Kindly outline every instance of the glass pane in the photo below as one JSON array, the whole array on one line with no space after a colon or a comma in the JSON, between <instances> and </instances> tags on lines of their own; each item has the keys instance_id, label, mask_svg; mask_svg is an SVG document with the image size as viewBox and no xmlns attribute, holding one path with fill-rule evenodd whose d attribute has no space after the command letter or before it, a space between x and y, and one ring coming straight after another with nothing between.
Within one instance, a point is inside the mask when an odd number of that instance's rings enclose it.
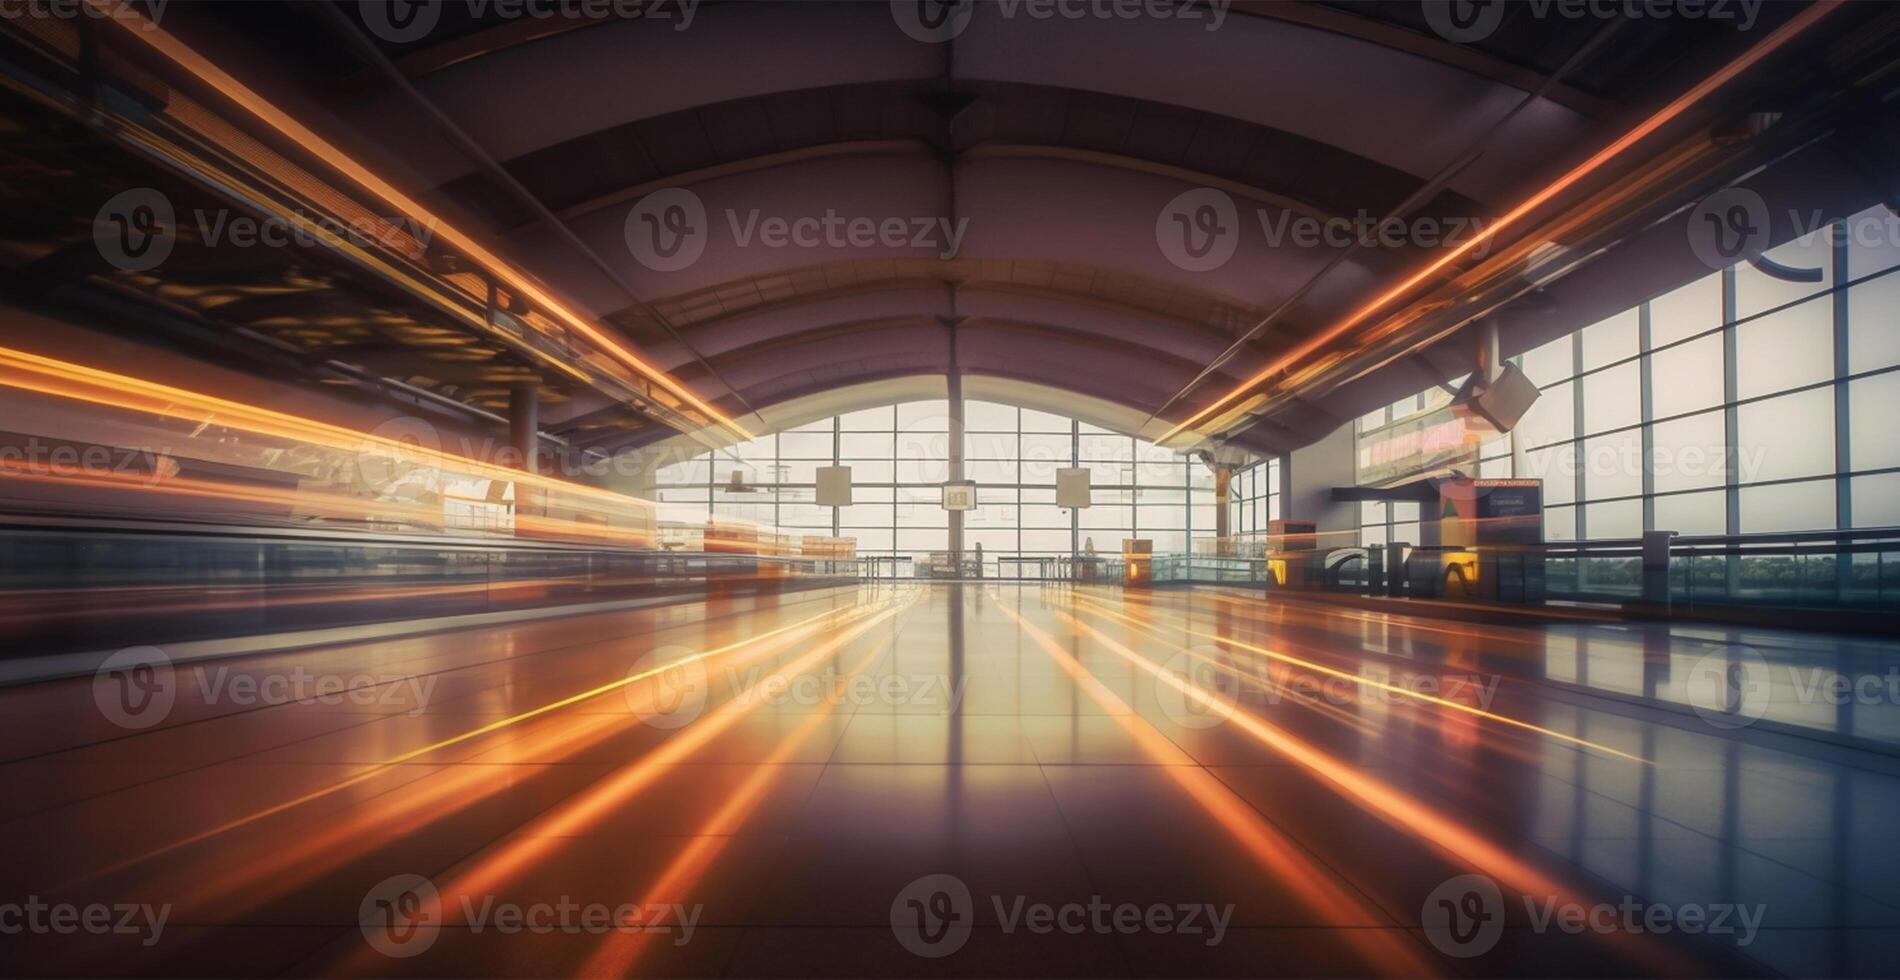
<instances>
[{"instance_id":1,"label":"glass pane","mask_svg":"<svg viewBox=\"0 0 1900 980\"><path fill-rule=\"evenodd\" d=\"M1832 251L1826 230L1820 230L1767 251L1763 255L1777 264L1803 271L1819 270L1819 282L1790 282L1761 271L1752 264L1744 262L1735 266L1737 307L1737 318L1741 319L1815 294L1832 287Z\"/></svg>"},{"instance_id":2,"label":"glass pane","mask_svg":"<svg viewBox=\"0 0 1900 980\"><path fill-rule=\"evenodd\" d=\"M1585 377L1582 382L1584 386L1584 421L1583 434L1588 435L1636 424L1641 421L1640 375L1639 364L1632 362L1603 370Z\"/></svg>"},{"instance_id":3,"label":"glass pane","mask_svg":"<svg viewBox=\"0 0 1900 980\"><path fill-rule=\"evenodd\" d=\"M965 463L964 477L982 484L1015 484L1017 475L1017 463L1013 460L970 460Z\"/></svg>"},{"instance_id":4,"label":"glass pane","mask_svg":"<svg viewBox=\"0 0 1900 980\"><path fill-rule=\"evenodd\" d=\"M842 535L856 540L858 549L861 553L888 552L894 549L894 531L888 527L879 529L863 528L848 530Z\"/></svg>"},{"instance_id":5,"label":"glass pane","mask_svg":"<svg viewBox=\"0 0 1900 980\"><path fill-rule=\"evenodd\" d=\"M1071 433L1072 422L1069 418L1026 408L1021 410L1021 427L1023 432L1056 433Z\"/></svg>"},{"instance_id":6,"label":"glass pane","mask_svg":"<svg viewBox=\"0 0 1900 980\"><path fill-rule=\"evenodd\" d=\"M971 459L1015 460L1020 452L1018 438L1014 433L974 432L965 435L965 457Z\"/></svg>"},{"instance_id":7,"label":"glass pane","mask_svg":"<svg viewBox=\"0 0 1900 980\"><path fill-rule=\"evenodd\" d=\"M894 447L893 435L878 433L860 433L846 432L839 437L840 459L846 461L858 459L887 459L893 457Z\"/></svg>"},{"instance_id":8,"label":"glass pane","mask_svg":"<svg viewBox=\"0 0 1900 980\"><path fill-rule=\"evenodd\" d=\"M1605 503L1591 503L1585 505L1585 517L1587 537L1591 540L1640 538L1642 533L1642 505L1640 500L1624 500Z\"/></svg>"},{"instance_id":9,"label":"glass pane","mask_svg":"<svg viewBox=\"0 0 1900 980\"><path fill-rule=\"evenodd\" d=\"M1743 533L1834 529L1835 525L1835 485L1831 479L1799 483L1743 488L1740 492L1741 529Z\"/></svg>"},{"instance_id":10,"label":"glass pane","mask_svg":"<svg viewBox=\"0 0 1900 980\"><path fill-rule=\"evenodd\" d=\"M840 525L847 528L870 527L892 527L895 522L895 512L892 504L869 504L855 503L851 506L838 509Z\"/></svg>"},{"instance_id":11,"label":"glass pane","mask_svg":"<svg viewBox=\"0 0 1900 980\"><path fill-rule=\"evenodd\" d=\"M1879 469L1900 466L1900 434L1896 434L1893 423L1900 418L1900 371L1854 381L1849 385L1851 441L1849 461L1853 470Z\"/></svg>"},{"instance_id":12,"label":"glass pane","mask_svg":"<svg viewBox=\"0 0 1900 980\"><path fill-rule=\"evenodd\" d=\"M1665 418L1713 407L1722 403L1724 390L1723 337L1715 334L1650 355L1651 381L1654 418Z\"/></svg>"},{"instance_id":13,"label":"glass pane","mask_svg":"<svg viewBox=\"0 0 1900 980\"><path fill-rule=\"evenodd\" d=\"M1849 369L1853 374L1900 364L1900 272L1850 288L1848 292L1849 316Z\"/></svg>"},{"instance_id":14,"label":"glass pane","mask_svg":"<svg viewBox=\"0 0 1900 980\"><path fill-rule=\"evenodd\" d=\"M1655 424L1652 429L1654 450L1652 462L1655 489L1659 492L1721 486L1726 482L1726 420L1723 412L1715 411Z\"/></svg>"},{"instance_id":15,"label":"glass pane","mask_svg":"<svg viewBox=\"0 0 1900 980\"><path fill-rule=\"evenodd\" d=\"M1114 529L1127 532L1133 528L1133 508L1126 505L1112 505L1097 503L1090 507L1080 509L1080 527L1087 529Z\"/></svg>"},{"instance_id":16,"label":"glass pane","mask_svg":"<svg viewBox=\"0 0 1900 980\"><path fill-rule=\"evenodd\" d=\"M1650 336L1652 349L1717 327L1722 323L1721 274L1715 273L1650 300Z\"/></svg>"},{"instance_id":17,"label":"glass pane","mask_svg":"<svg viewBox=\"0 0 1900 980\"><path fill-rule=\"evenodd\" d=\"M1582 370L1586 371L1635 356L1638 352L1639 314L1638 309L1630 309L1582 329Z\"/></svg>"},{"instance_id":18,"label":"glass pane","mask_svg":"<svg viewBox=\"0 0 1900 980\"><path fill-rule=\"evenodd\" d=\"M1130 437L1120 436L1087 435L1079 437L1078 446L1079 458L1084 461L1131 461L1135 458L1133 441Z\"/></svg>"},{"instance_id":19,"label":"glass pane","mask_svg":"<svg viewBox=\"0 0 1900 980\"><path fill-rule=\"evenodd\" d=\"M933 400L898 404L895 408L895 423L898 430L943 432L948 430L948 402L943 400Z\"/></svg>"},{"instance_id":20,"label":"glass pane","mask_svg":"<svg viewBox=\"0 0 1900 980\"><path fill-rule=\"evenodd\" d=\"M1571 541L1575 539L1575 509L1572 505L1547 508L1544 514L1545 537L1547 541Z\"/></svg>"},{"instance_id":21,"label":"glass pane","mask_svg":"<svg viewBox=\"0 0 1900 980\"><path fill-rule=\"evenodd\" d=\"M1546 504L1572 503L1575 499L1575 479L1578 463L1576 447L1574 442L1526 453L1519 471L1524 478L1535 478L1543 480L1543 496Z\"/></svg>"},{"instance_id":22,"label":"glass pane","mask_svg":"<svg viewBox=\"0 0 1900 980\"><path fill-rule=\"evenodd\" d=\"M1737 372L1739 397L1745 398L1774 393L1802 385L1827 380L1833 376L1832 297L1823 297L1737 327Z\"/></svg>"},{"instance_id":23,"label":"glass pane","mask_svg":"<svg viewBox=\"0 0 1900 980\"><path fill-rule=\"evenodd\" d=\"M1011 406L976 400L965 400L965 431L974 432L1015 432L1017 428L1017 409Z\"/></svg>"},{"instance_id":24,"label":"glass pane","mask_svg":"<svg viewBox=\"0 0 1900 980\"><path fill-rule=\"evenodd\" d=\"M779 437L779 453L782 457L790 459L818 459L829 460L833 458L833 437L828 425L824 432L791 432L781 433ZM889 456L888 450L881 455Z\"/></svg>"},{"instance_id":25,"label":"glass pane","mask_svg":"<svg viewBox=\"0 0 1900 980\"><path fill-rule=\"evenodd\" d=\"M897 433L895 440L895 457L901 460L948 460L948 434L910 431ZM857 458L889 457L891 452L877 452L871 457L848 457Z\"/></svg>"},{"instance_id":26,"label":"glass pane","mask_svg":"<svg viewBox=\"0 0 1900 980\"><path fill-rule=\"evenodd\" d=\"M1900 473L1888 473L1853 478L1851 483L1853 526L1862 528L1900 526Z\"/></svg>"},{"instance_id":27,"label":"glass pane","mask_svg":"<svg viewBox=\"0 0 1900 980\"><path fill-rule=\"evenodd\" d=\"M1637 429L1589 439L1584 444L1585 486L1586 499L1591 500L1640 495L1642 491L1642 454L1640 433ZM1593 537L1597 536L1594 521L1589 530Z\"/></svg>"},{"instance_id":28,"label":"glass pane","mask_svg":"<svg viewBox=\"0 0 1900 980\"><path fill-rule=\"evenodd\" d=\"M1845 225L1848 254L1848 274L1850 278L1858 278L1900 265L1900 218L1883 206L1876 205L1846 220Z\"/></svg>"},{"instance_id":29,"label":"glass pane","mask_svg":"<svg viewBox=\"0 0 1900 980\"><path fill-rule=\"evenodd\" d=\"M1545 389L1531 406L1515 430L1519 446L1531 448L1574 439L1574 409L1571 383L1565 383Z\"/></svg>"},{"instance_id":30,"label":"glass pane","mask_svg":"<svg viewBox=\"0 0 1900 980\"><path fill-rule=\"evenodd\" d=\"M1726 533L1726 491L1716 490L1685 494L1665 495L1654 498L1655 518L1654 529L1675 531L1683 535L1721 535Z\"/></svg>"},{"instance_id":31,"label":"glass pane","mask_svg":"<svg viewBox=\"0 0 1900 980\"><path fill-rule=\"evenodd\" d=\"M1528 377L1541 388L1573 376L1576 372L1573 356L1571 336L1566 335L1525 353L1522 358L1522 368Z\"/></svg>"},{"instance_id":32,"label":"glass pane","mask_svg":"<svg viewBox=\"0 0 1900 980\"><path fill-rule=\"evenodd\" d=\"M1061 530L1049 529L1044 530L1026 529L1020 532L1021 548L1030 553L1035 551L1069 553L1073 543L1072 533L1065 525ZM1113 546L1119 550L1119 542L1115 541Z\"/></svg>"},{"instance_id":33,"label":"glass pane","mask_svg":"<svg viewBox=\"0 0 1900 980\"><path fill-rule=\"evenodd\" d=\"M842 427L847 431L890 431L894 429L894 418L892 406L847 413L841 417Z\"/></svg>"},{"instance_id":34,"label":"glass pane","mask_svg":"<svg viewBox=\"0 0 1900 980\"><path fill-rule=\"evenodd\" d=\"M1739 482L1766 481L1834 472L1834 409L1832 388L1821 388L1740 406L1737 446Z\"/></svg>"}]
</instances>

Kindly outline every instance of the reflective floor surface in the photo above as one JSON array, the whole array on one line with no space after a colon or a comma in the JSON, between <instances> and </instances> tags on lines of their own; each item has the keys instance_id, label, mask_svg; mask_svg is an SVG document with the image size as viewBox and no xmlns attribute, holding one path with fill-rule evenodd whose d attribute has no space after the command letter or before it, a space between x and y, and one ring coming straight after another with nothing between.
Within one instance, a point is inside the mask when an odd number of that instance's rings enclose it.
<instances>
[{"instance_id":1,"label":"reflective floor surface","mask_svg":"<svg viewBox=\"0 0 1900 980\"><path fill-rule=\"evenodd\" d=\"M1900 970L1900 857L1888 829L1900 805L1900 761L1883 750L1894 700L1879 682L1900 657L1892 643L1698 627L1471 626L1212 591L1145 594L1006 583L870 587L708 601L231 660L175 664L152 648L127 650L97 676L0 690L7 792L0 800L0 969L11 975L636 976L1876 976Z\"/></svg>"}]
</instances>

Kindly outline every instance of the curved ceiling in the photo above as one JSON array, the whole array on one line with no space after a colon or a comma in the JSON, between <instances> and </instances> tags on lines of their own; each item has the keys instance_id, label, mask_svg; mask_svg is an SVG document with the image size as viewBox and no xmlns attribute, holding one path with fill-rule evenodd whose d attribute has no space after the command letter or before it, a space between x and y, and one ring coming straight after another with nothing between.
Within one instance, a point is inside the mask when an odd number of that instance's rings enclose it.
<instances>
[{"instance_id":1,"label":"curved ceiling","mask_svg":"<svg viewBox=\"0 0 1900 980\"><path fill-rule=\"evenodd\" d=\"M451 214L488 233L504 252L722 410L771 420L775 407L866 383L945 372L954 356L963 373L1122 405L1145 421L1174 404L1192 408L1231 388L1444 248L1433 241L1364 246L1291 237L1288 221L1373 218L1404 207L1455 243L1624 129L1635 112L1747 42L1726 26L1680 20L1623 23L1518 19L1478 46L1436 37L1411 9L1295 3L1132 6L1138 16L1088 15L1120 5L979 4L956 37L940 44L905 31L906 3L643 3L640 18L509 17L446 3L427 8L431 30L399 37L354 4L312 5L307 34L201 36L234 65L270 63L287 83L276 93ZM1215 217L1235 247L1224 261L1203 260L1170 243L1185 192L1222 194L1237 210ZM1239 443L1277 452L1321 435L1352 414L1316 404L1297 422L1248 430ZM691 262L653 255L651 233L675 217L701 241ZM544 421L571 439L616 431L579 404Z\"/></svg>"}]
</instances>

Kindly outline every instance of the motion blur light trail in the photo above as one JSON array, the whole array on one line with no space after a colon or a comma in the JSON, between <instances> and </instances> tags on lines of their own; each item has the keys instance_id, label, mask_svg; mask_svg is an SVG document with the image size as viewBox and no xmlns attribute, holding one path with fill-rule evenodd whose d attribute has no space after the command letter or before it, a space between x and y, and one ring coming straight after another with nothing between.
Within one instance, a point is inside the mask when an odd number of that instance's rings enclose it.
<instances>
[{"instance_id":1,"label":"motion blur light trail","mask_svg":"<svg viewBox=\"0 0 1900 980\"><path fill-rule=\"evenodd\" d=\"M359 812L262 854L247 854L241 864L211 868L208 862L195 863L188 882L165 881L161 889L176 896L181 907L208 916L233 915L264 904L381 844L382 835L423 831L450 813L472 807L507 787L485 768L490 763L512 764L525 759L566 761L641 722L633 711L621 712L572 712L554 717L546 727L457 761L465 764L446 767L364 803ZM821 615L836 617L832 623L816 624L808 619L724 648L677 659L630 676L623 684L630 690L665 673L715 656L735 670L779 655L816 634L821 625L839 631L886 607L886 603ZM570 698L547 708L541 715L582 704L587 698ZM443 749L457 740L447 740L421 751ZM351 779L353 785L374 775L373 771ZM511 725L532 715L503 720ZM340 786L323 791L323 796L346 787Z\"/></svg>"},{"instance_id":2,"label":"motion blur light trail","mask_svg":"<svg viewBox=\"0 0 1900 980\"><path fill-rule=\"evenodd\" d=\"M1642 764L1649 764L1648 760L1614 748L1466 704L1355 674L1206 631L1183 626L1182 630L1188 634L1342 680L1356 685L1375 689L1446 709L1465 713L1480 719L1529 731L1607 755ZM1078 601L1092 614L1109 617L1140 625L1139 621L1084 598ZM1217 662L1187 648L1178 648L1189 656L1219 666ZM1077 627L1097 636L1090 627L1077 623Z\"/></svg>"},{"instance_id":3,"label":"motion blur light trail","mask_svg":"<svg viewBox=\"0 0 1900 980\"><path fill-rule=\"evenodd\" d=\"M992 595L992 602L1094 702L1143 748L1187 795L1220 825L1263 867L1302 896L1314 912L1330 923L1376 925L1390 921L1375 905L1354 891L1281 833L1201 767L1166 764L1174 745L1049 635ZM1380 930L1368 930L1365 952L1371 964L1391 974L1417 976L1435 973L1413 942Z\"/></svg>"},{"instance_id":4,"label":"motion blur light trail","mask_svg":"<svg viewBox=\"0 0 1900 980\"><path fill-rule=\"evenodd\" d=\"M835 699L824 699L754 767L752 774L732 793L644 892L643 905L683 903L692 884L713 864L780 775L780 767L792 760L800 749L836 715L840 703ZM580 976L605 978L633 976L635 963L652 932L616 932L608 934L602 948L581 968ZM850 685L890 650L882 641L869 649L841 674L841 685ZM849 639L862 635L864 630L854 630ZM865 629L877 624L875 619Z\"/></svg>"},{"instance_id":5,"label":"motion blur light trail","mask_svg":"<svg viewBox=\"0 0 1900 980\"><path fill-rule=\"evenodd\" d=\"M1187 698L1222 715L1262 743L1331 782L1404 832L1416 833L1447 850L1450 854L1508 883L1525 894L1570 896L1570 890L1489 843L1466 827L1440 815L1256 717L1241 706L1218 703L1211 695L1066 613L1057 614L1084 635Z\"/></svg>"},{"instance_id":6,"label":"motion blur light trail","mask_svg":"<svg viewBox=\"0 0 1900 980\"><path fill-rule=\"evenodd\" d=\"M652 785L665 768L684 761L756 710L765 702L746 694L810 671L877 625L902 611L887 604L779 667L702 718L698 718L652 752L612 774L527 827L510 842L485 856L442 888L446 894L478 895L492 892L564 843L562 839L578 835L617 807Z\"/></svg>"},{"instance_id":7,"label":"motion blur light trail","mask_svg":"<svg viewBox=\"0 0 1900 980\"><path fill-rule=\"evenodd\" d=\"M770 638L786 635L803 635L818 629L823 621L837 617L837 612L827 611L789 625L758 634L743 641L689 655L624 677L401 754L372 765L345 779L233 821L229 821L124 862L102 869L84 880L111 874L133 865L209 839L358 785L393 767L421 759L442 750L605 695L690 664L744 649ZM853 611L848 616L864 615L863 611Z\"/></svg>"},{"instance_id":8,"label":"motion blur light trail","mask_svg":"<svg viewBox=\"0 0 1900 980\"><path fill-rule=\"evenodd\" d=\"M540 309L553 314L563 325L586 338L592 345L678 396L712 421L732 431L745 441L754 438L753 434L706 403L664 371L660 371L472 237L441 218L357 160L317 135L314 131L125 4L104 0L85 0L95 10L125 30L127 36L145 44L226 97L230 101L408 217L418 221Z\"/></svg>"},{"instance_id":9,"label":"motion blur light trail","mask_svg":"<svg viewBox=\"0 0 1900 980\"><path fill-rule=\"evenodd\" d=\"M1220 397L1172 427L1156 441L1163 443L1213 414L1260 385L1345 336L1375 314L1398 301L1466 255L1489 242L1670 123L1789 42L1839 5L1839 0L1821 0L1807 8L1709 76L1555 180L1498 217L1435 260L1372 298L1346 317L1307 338Z\"/></svg>"}]
</instances>

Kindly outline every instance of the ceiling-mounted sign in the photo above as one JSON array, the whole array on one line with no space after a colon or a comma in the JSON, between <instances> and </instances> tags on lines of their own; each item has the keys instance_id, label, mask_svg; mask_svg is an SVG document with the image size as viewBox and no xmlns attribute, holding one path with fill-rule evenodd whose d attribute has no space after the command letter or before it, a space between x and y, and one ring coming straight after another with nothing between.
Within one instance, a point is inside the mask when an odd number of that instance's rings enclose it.
<instances>
[{"instance_id":1,"label":"ceiling-mounted sign","mask_svg":"<svg viewBox=\"0 0 1900 980\"><path fill-rule=\"evenodd\" d=\"M1358 436L1356 447L1356 481L1360 486L1383 487L1427 476L1446 475L1456 472L1468 475L1476 471L1480 444L1487 434L1470 424L1467 418L1448 407L1397 422Z\"/></svg>"},{"instance_id":2,"label":"ceiling-mounted sign","mask_svg":"<svg viewBox=\"0 0 1900 980\"><path fill-rule=\"evenodd\" d=\"M853 469L849 466L824 466L815 468L815 502L818 506L829 507L851 506L853 502L851 475Z\"/></svg>"},{"instance_id":3,"label":"ceiling-mounted sign","mask_svg":"<svg viewBox=\"0 0 1900 980\"><path fill-rule=\"evenodd\" d=\"M1057 506L1061 508L1087 508L1091 506L1091 484L1090 469L1083 467L1064 467L1056 469L1057 489Z\"/></svg>"},{"instance_id":4,"label":"ceiling-mounted sign","mask_svg":"<svg viewBox=\"0 0 1900 980\"><path fill-rule=\"evenodd\" d=\"M967 511L975 508L976 486L975 481L954 481L942 484L942 508L947 511Z\"/></svg>"}]
</instances>

